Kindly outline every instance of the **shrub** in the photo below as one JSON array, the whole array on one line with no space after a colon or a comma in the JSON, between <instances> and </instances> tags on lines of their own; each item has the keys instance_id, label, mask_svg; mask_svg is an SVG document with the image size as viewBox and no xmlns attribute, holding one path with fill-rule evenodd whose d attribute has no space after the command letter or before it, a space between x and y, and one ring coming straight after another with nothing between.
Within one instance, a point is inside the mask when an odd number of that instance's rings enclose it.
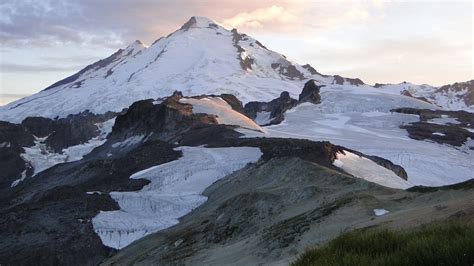
<instances>
[{"instance_id":1,"label":"shrub","mask_svg":"<svg viewBox=\"0 0 474 266\"><path fill-rule=\"evenodd\" d=\"M382 229L364 229L345 233L321 247L307 250L291 265L295 266L318 265L412 265L474 265L474 224L465 224L447 223L424 226L417 229L405 232Z\"/></svg>"}]
</instances>

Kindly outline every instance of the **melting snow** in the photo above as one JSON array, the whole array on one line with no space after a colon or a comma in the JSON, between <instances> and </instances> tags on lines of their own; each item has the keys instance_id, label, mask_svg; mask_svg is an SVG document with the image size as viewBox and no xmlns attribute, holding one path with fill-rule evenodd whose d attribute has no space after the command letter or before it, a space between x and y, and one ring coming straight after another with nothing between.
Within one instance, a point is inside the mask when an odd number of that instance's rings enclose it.
<instances>
[{"instance_id":1,"label":"melting snow","mask_svg":"<svg viewBox=\"0 0 474 266\"><path fill-rule=\"evenodd\" d=\"M36 138L34 147L24 147L25 153L20 154L25 162L27 162L34 168L33 176L57 164L62 163L76 161L81 159L95 148L101 145L106 141L106 137L111 131L115 121L115 117L97 125L100 132L99 136L92 138L87 142L82 144L71 146L62 150L62 153L56 153L51 151L45 143L47 137L40 138ZM24 179L22 177L20 181L16 180L16 185Z\"/></svg>"},{"instance_id":2,"label":"melting snow","mask_svg":"<svg viewBox=\"0 0 474 266\"><path fill-rule=\"evenodd\" d=\"M232 108L226 101L219 97L210 97L206 98L197 99L193 98L181 98L179 102L191 104L193 107L193 113L202 113L216 115L218 123L222 124L231 125L236 125L245 128L264 132L263 129L252 120L244 115L232 109Z\"/></svg>"},{"instance_id":3,"label":"melting snow","mask_svg":"<svg viewBox=\"0 0 474 266\"><path fill-rule=\"evenodd\" d=\"M338 153L337 158L333 163L334 165L355 176L356 177L364 179L370 182L376 183L387 187L401 189L406 189L412 186L411 184L395 174L394 172L377 164L371 160L346 151L343 152L346 154Z\"/></svg>"},{"instance_id":4,"label":"melting snow","mask_svg":"<svg viewBox=\"0 0 474 266\"><path fill-rule=\"evenodd\" d=\"M3 142L1 143L0 144L0 148L8 148L12 145L11 144L10 142Z\"/></svg>"},{"instance_id":5,"label":"melting snow","mask_svg":"<svg viewBox=\"0 0 474 266\"><path fill-rule=\"evenodd\" d=\"M256 116L255 121L258 125L265 125L271 122L270 115L271 117L271 112L267 112L263 111L261 112L257 112Z\"/></svg>"},{"instance_id":6,"label":"melting snow","mask_svg":"<svg viewBox=\"0 0 474 266\"><path fill-rule=\"evenodd\" d=\"M11 187L12 188L16 186L26 178L26 170L24 170L21 174L21 178L18 179L12 182Z\"/></svg>"},{"instance_id":7,"label":"melting snow","mask_svg":"<svg viewBox=\"0 0 474 266\"><path fill-rule=\"evenodd\" d=\"M446 115L442 115L444 116L440 118L436 118L428 120L427 122L435 124L443 125L452 124L460 124L460 123L457 119L448 117Z\"/></svg>"},{"instance_id":8,"label":"melting snow","mask_svg":"<svg viewBox=\"0 0 474 266\"><path fill-rule=\"evenodd\" d=\"M375 209L373 210L375 215L377 216L381 216L385 215L389 213L390 212L384 209Z\"/></svg>"},{"instance_id":9,"label":"melting snow","mask_svg":"<svg viewBox=\"0 0 474 266\"><path fill-rule=\"evenodd\" d=\"M142 178L150 180L150 184L135 192L110 192L111 197L118 202L121 210L101 212L92 220L95 232L99 235L104 245L118 249L125 247L134 241L154 232L165 229L178 223L178 219L204 203L208 199L201 193L211 184L235 171L240 169L249 163L256 162L262 154L258 148L242 147L220 148L186 147L180 147L183 153L183 157L168 163L152 167L136 173L129 177L135 179Z\"/></svg>"},{"instance_id":10,"label":"melting snow","mask_svg":"<svg viewBox=\"0 0 474 266\"><path fill-rule=\"evenodd\" d=\"M115 142L117 143L112 144L112 148L121 148L134 145L138 143L139 143L145 139L145 135L135 135L137 136L132 136L120 142ZM107 154L108 158L109 157L113 155L110 153Z\"/></svg>"}]
</instances>

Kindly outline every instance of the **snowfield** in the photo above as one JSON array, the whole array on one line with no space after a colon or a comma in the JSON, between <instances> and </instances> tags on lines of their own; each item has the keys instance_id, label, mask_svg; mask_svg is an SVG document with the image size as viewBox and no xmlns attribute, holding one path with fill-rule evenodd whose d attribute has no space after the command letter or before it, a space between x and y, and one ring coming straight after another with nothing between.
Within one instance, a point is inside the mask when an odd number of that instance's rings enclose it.
<instances>
[{"instance_id":1,"label":"snowfield","mask_svg":"<svg viewBox=\"0 0 474 266\"><path fill-rule=\"evenodd\" d=\"M474 158L474 151L463 147L459 148L427 141L421 141L410 139L406 131L399 128L400 125L419 121L418 116L398 113L391 113L390 109L402 106L407 107L435 109L433 105L411 98L397 95L377 94L372 90L361 91L344 86L328 87L321 88L322 103L317 105L306 103L300 105L286 113L284 122L278 125L266 127L268 134L264 136L301 138L319 141L324 140L356 150L368 155L375 155L389 160L403 167L408 175L408 180L412 185L439 186L457 183L474 178L474 173L472 169ZM256 135L246 131L246 136L254 136Z\"/></svg>"},{"instance_id":2,"label":"snowfield","mask_svg":"<svg viewBox=\"0 0 474 266\"><path fill-rule=\"evenodd\" d=\"M102 123L96 124L100 132L98 136L91 139L85 143L71 146L62 150L62 153L56 153L51 151L45 143L47 137L41 138L36 138L34 147L24 147L25 152L21 156L26 163L30 164L33 168L33 176L59 163L71 162L81 160L84 156L88 154L95 148L106 142L106 136L110 133L115 122L115 117ZM20 179L14 180L10 187L15 187L26 178L26 175L22 175Z\"/></svg>"},{"instance_id":3,"label":"snowfield","mask_svg":"<svg viewBox=\"0 0 474 266\"><path fill-rule=\"evenodd\" d=\"M183 152L183 156L175 161L149 168L134 174L130 177L135 179L142 178L150 180L150 184L135 192L110 192L111 197L118 202L121 210L100 212L92 221L95 232L99 235L104 245L117 249L121 249L134 241L154 232L165 229L178 223L178 219L204 203L208 199L201 193L213 183L250 163L256 162L262 154L258 148L244 147L218 148L188 147L177 148Z\"/></svg>"}]
</instances>

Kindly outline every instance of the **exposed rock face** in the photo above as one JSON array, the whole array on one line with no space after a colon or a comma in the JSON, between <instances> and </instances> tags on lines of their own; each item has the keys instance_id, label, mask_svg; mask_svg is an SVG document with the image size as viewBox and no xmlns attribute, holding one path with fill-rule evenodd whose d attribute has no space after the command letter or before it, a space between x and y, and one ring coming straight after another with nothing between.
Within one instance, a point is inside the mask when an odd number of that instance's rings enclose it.
<instances>
[{"instance_id":1,"label":"exposed rock face","mask_svg":"<svg viewBox=\"0 0 474 266\"><path fill-rule=\"evenodd\" d=\"M463 128L446 125L441 125L429 123L421 122L417 122L406 125L400 126L400 128L406 129L409 134L410 138L418 140L429 140L437 142L443 144L448 144L454 146L461 146L466 142L468 138L474 139L474 133L471 132ZM474 149L474 146L469 148Z\"/></svg>"},{"instance_id":2,"label":"exposed rock face","mask_svg":"<svg viewBox=\"0 0 474 266\"><path fill-rule=\"evenodd\" d=\"M432 103L429 100L424 97L416 97L412 95L409 91L405 90L401 92L401 94L406 96L410 97L424 101L428 103Z\"/></svg>"},{"instance_id":3,"label":"exposed rock face","mask_svg":"<svg viewBox=\"0 0 474 266\"><path fill-rule=\"evenodd\" d=\"M314 80L310 80L305 83L303 90L299 96L299 100L296 100L290 97L289 93L285 91L280 94L280 97L273 100L269 102L250 102L245 105L245 114L249 117L253 119L261 125L273 125L281 123L284 119L284 113L288 110L296 106L297 104L305 102L310 102L315 104L319 104L321 102L320 91L321 86L317 86ZM260 116L264 116L265 118L260 118Z\"/></svg>"},{"instance_id":4,"label":"exposed rock face","mask_svg":"<svg viewBox=\"0 0 474 266\"><path fill-rule=\"evenodd\" d=\"M196 19L194 16L192 17L184 24L182 26L180 29L181 30L187 31L188 30L194 25L197 23Z\"/></svg>"},{"instance_id":5,"label":"exposed rock face","mask_svg":"<svg viewBox=\"0 0 474 266\"><path fill-rule=\"evenodd\" d=\"M297 79L302 80L304 79L304 75L290 62L286 60L281 60L280 62L276 63L272 63L271 66L274 69L279 71L279 74L283 75L289 78L290 79Z\"/></svg>"},{"instance_id":6,"label":"exposed rock face","mask_svg":"<svg viewBox=\"0 0 474 266\"><path fill-rule=\"evenodd\" d=\"M2 121L0 121L0 170L0 190L6 188L10 188L10 186L14 180L21 178L22 174L31 175L32 171L31 167L21 158L20 154L24 152L23 147L28 147L34 145L34 136L24 127L20 125Z\"/></svg>"},{"instance_id":7,"label":"exposed rock face","mask_svg":"<svg viewBox=\"0 0 474 266\"><path fill-rule=\"evenodd\" d=\"M338 75L334 75L334 79L333 84L344 85L345 82L349 83L348 84L356 86L362 85L366 84L363 81L357 78L345 78Z\"/></svg>"},{"instance_id":8,"label":"exposed rock face","mask_svg":"<svg viewBox=\"0 0 474 266\"><path fill-rule=\"evenodd\" d=\"M244 111L247 116L255 120L259 113L265 113L268 115L268 119L261 121L256 122L263 122L262 125L272 125L281 123L284 119L284 113L288 110L292 108L297 105L297 100L291 98L288 92L285 91L280 94L280 97L273 100L267 103L265 102L250 102L245 105Z\"/></svg>"},{"instance_id":9,"label":"exposed rock face","mask_svg":"<svg viewBox=\"0 0 474 266\"><path fill-rule=\"evenodd\" d=\"M21 125L27 129L32 134L37 137L47 137L45 143L54 151L60 153L64 148L79 144L85 143L86 142L99 134L98 128L95 124L111 119L118 114L110 112L101 115L97 115L86 111L75 115L70 115L65 118L55 120L41 117L29 117L22 121Z\"/></svg>"},{"instance_id":10,"label":"exposed rock face","mask_svg":"<svg viewBox=\"0 0 474 266\"><path fill-rule=\"evenodd\" d=\"M375 83L374 88L379 88L387 85L391 85L389 84L379 83Z\"/></svg>"},{"instance_id":11,"label":"exposed rock face","mask_svg":"<svg viewBox=\"0 0 474 266\"><path fill-rule=\"evenodd\" d=\"M464 91L466 93L462 94L457 94L456 97L462 97L463 100L467 106L471 106L474 105L474 80L469 80L471 81L462 82L458 82L453 84L447 85L445 85L437 89L436 92L447 93L452 92L450 93L455 93Z\"/></svg>"},{"instance_id":12,"label":"exposed rock face","mask_svg":"<svg viewBox=\"0 0 474 266\"><path fill-rule=\"evenodd\" d=\"M238 33L236 29L232 29L231 31L233 35L233 46L237 48L238 54L237 58L240 60L240 64L243 70L247 70L252 69L252 64L254 63L254 59L250 57L245 54L245 49L240 46L238 41L245 40L246 35Z\"/></svg>"},{"instance_id":13,"label":"exposed rock face","mask_svg":"<svg viewBox=\"0 0 474 266\"><path fill-rule=\"evenodd\" d=\"M328 75L324 75L320 73L314 68L309 64L304 65L302 67L306 69L311 73L309 74L315 75L319 75L325 77L329 77Z\"/></svg>"},{"instance_id":14,"label":"exposed rock face","mask_svg":"<svg viewBox=\"0 0 474 266\"><path fill-rule=\"evenodd\" d=\"M182 97L181 92L175 92L171 97L167 98L160 104L154 104L152 100L145 100L136 102L132 104L126 113L117 117L116 121L111 134L111 138L123 140L129 137L139 135L148 136L154 139L159 139L165 141L170 141L191 128L205 124L217 124L215 117L211 115L199 114L193 114L192 109L192 105L178 102Z\"/></svg>"},{"instance_id":15,"label":"exposed rock face","mask_svg":"<svg viewBox=\"0 0 474 266\"><path fill-rule=\"evenodd\" d=\"M2 226L0 233L0 261L8 265L27 265L38 264L51 265L55 264L68 265L96 265L113 253L112 249L103 246L100 239L93 230L91 219L101 211L115 210L120 209L118 205L107 193L111 191L131 191L140 189L150 181L130 179L130 175L141 170L176 159L180 156L180 152L174 151L171 145L157 141L145 143L133 149L126 154L116 154L114 159L101 159L92 154L86 159L77 162L61 164L40 173L35 178L27 179L14 188L3 192L0 196L0 222ZM85 192L98 191L89 195Z\"/></svg>"},{"instance_id":16,"label":"exposed rock face","mask_svg":"<svg viewBox=\"0 0 474 266\"><path fill-rule=\"evenodd\" d=\"M30 177L34 171L33 166L22 158L21 154L25 152L24 147L30 147L34 145L35 137L42 138L47 138L44 142L49 150L60 154L64 148L84 143L97 136L99 132L96 124L113 118L116 114L111 112L102 115L98 115L88 112L84 112L79 114L69 116L61 119L52 119L40 117L29 117L23 120L21 124L16 124L0 121L0 167L5 170L0 173L0 189L10 188L13 181L21 178Z\"/></svg>"},{"instance_id":17,"label":"exposed rock face","mask_svg":"<svg viewBox=\"0 0 474 266\"><path fill-rule=\"evenodd\" d=\"M398 108L390 110L393 112L408 114L414 114L419 116L421 122L426 122L433 119L440 118L451 118L455 120L455 125L462 127L474 128L474 114L469 112L463 111L457 111L435 110L426 109L406 108ZM446 124L454 124L449 122Z\"/></svg>"},{"instance_id":18,"label":"exposed rock face","mask_svg":"<svg viewBox=\"0 0 474 266\"><path fill-rule=\"evenodd\" d=\"M390 110L394 112L409 114L417 114L420 118L420 122L412 123L400 126L400 128L406 129L410 138L418 140L430 140L438 143L456 146L462 146L469 138L474 139L474 133L466 129L467 128L474 129L474 114L464 111L454 111L434 110L424 109L402 108ZM447 121L443 123L443 119L447 119ZM469 148L474 149L474 146ZM442 122L437 122L438 120Z\"/></svg>"},{"instance_id":19,"label":"exposed rock face","mask_svg":"<svg viewBox=\"0 0 474 266\"><path fill-rule=\"evenodd\" d=\"M321 103L320 90L321 86L317 86L314 80L309 80L304 86L303 90L299 96L299 103L307 102L311 102L312 103L317 104Z\"/></svg>"}]
</instances>

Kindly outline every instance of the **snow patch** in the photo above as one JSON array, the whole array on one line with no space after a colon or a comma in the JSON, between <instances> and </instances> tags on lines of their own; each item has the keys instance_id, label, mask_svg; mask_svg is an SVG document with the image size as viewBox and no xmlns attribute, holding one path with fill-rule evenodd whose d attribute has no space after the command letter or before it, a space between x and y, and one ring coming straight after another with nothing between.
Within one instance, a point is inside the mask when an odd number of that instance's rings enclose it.
<instances>
[{"instance_id":1,"label":"snow patch","mask_svg":"<svg viewBox=\"0 0 474 266\"><path fill-rule=\"evenodd\" d=\"M255 121L258 125L265 125L270 123L271 121L271 117L270 119L271 113L272 112L267 112L263 111L261 112L257 112L256 116Z\"/></svg>"},{"instance_id":2,"label":"snow patch","mask_svg":"<svg viewBox=\"0 0 474 266\"><path fill-rule=\"evenodd\" d=\"M98 136L91 139L85 143L71 146L62 150L62 153L56 153L50 150L50 149L45 142L48 137L39 138L35 136L35 145L31 147L22 147L26 151L20 155L24 161L30 164L33 168L33 176L57 164L62 163L80 160L86 155L90 153L93 149L105 143L108 133L110 133L115 122L115 118L96 124L100 132ZM23 177L16 185L25 179Z\"/></svg>"},{"instance_id":3,"label":"snow patch","mask_svg":"<svg viewBox=\"0 0 474 266\"><path fill-rule=\"evenodd\" d=\"M376 183L380 185L392 188L402 189L406 189L413 186L411 184L395 174L394 172L379 165L367 158L356 155L347 151L344 151L345 154L339 153L337 154L337 158L332 164L340 168L356 177L364 179L370 182Z\"/></svg>"},{"instance_id":4,"label":"snow patch","mask_svg":"<svg viewBox=\"0 0 474 266\"><path fill-rule=\"evenodd\" d=\"M21 178L18 179L12 182L11 187L11 188L15 187L26 178L26 170L24 170L21 174Z\"/></svg>"},{"instance_id":5,"label":"snow patch","mask_svg":"<svg viewBox=\"0 0 474 266\"><path fill-rule=\"evenodd\" d=\"M112 148L121 148L131 146L137 144L141 142L145 139L145 135L137 135L128 138L120 142L115 142L117 143L112 144ZM108 153L107 156L109 156ZM109 155L112 156L112 154Z\"/></svg>"},{"instance_id":6,"label":"snow patch","mask_svg":"<svg viewBox=\"0 0 474 266\"><path fill-rule=\"evenodd\" d=\"M440 118L434 118L427 121L428 122L430 123L442 125L454 124L456 125L461 123L457 120L458 119L447 117L449 116L444 115Z\"/></svg>"},{"instance_id":7,"label":"snow patch","mask_svg":"<svg viewBox=\"0 0 474 266\"><path fill-rule=\"evenodd\" d=\"M432 135L442 136L446 136L445 135L444 133L437 132L433 132Z\"/></svg>"},{"instance_id":8,"label":"snow patch","mask_svg":"<svg viewBox=\"0 0 474 266\"><path fill-rule=\"evenodd\" d=\"M226 101L219 97L209 97L205 98L198 99L192 98L184 98L180 99L180 102L190 104L193 106L193 113L202 113L209 114L218 116L217 117L218 124L235 125L245 128L263 132L262 128L249 118L242 114L232 109L232 108Z\"/></svg>"},{"instance_id":9,"label":"snow patch","mask_svg":"<svg viewBox=\"0 0 474 266\"><path fill-rule=\"evenodd\" d=\"M389 213L390 212L384 209L373 209L373 211L376 217L377 216L381 216L385 215Z\"/></svg>"},{"instance_id":10,"label":"snow patch","mask_svg":"<svg viewBox=\"0 0 474 266\"><path fill-rule=\"evenodd\" d=\"M9 142L3 142L1 143L0 144L0 148L7 148L11 147L11 143Z\"/></svg>"},{"instance_id":11,"label":"snow patch","mask_svg":"<svg viewBox=\"0 0 474 266\"><path fill-rule=\"evenodd\" d=\"M209 186L218 180L240 169L249 163L256 162L262 154L258 148L244 147L218 148L188 147L177 148L183 152L183 156L177 160L143 170L133 174L130 178L136 179L143 178L152 182L139 191L129 192L111 192L110 196L118 202L121 210L101 212L92 220L94 230L100 237L104 245L117 249L121 249L134 241L154 232L165 229L178 223L178 219L204 203L208 199L201 194Z\"/></svg>"}]
</instances>

